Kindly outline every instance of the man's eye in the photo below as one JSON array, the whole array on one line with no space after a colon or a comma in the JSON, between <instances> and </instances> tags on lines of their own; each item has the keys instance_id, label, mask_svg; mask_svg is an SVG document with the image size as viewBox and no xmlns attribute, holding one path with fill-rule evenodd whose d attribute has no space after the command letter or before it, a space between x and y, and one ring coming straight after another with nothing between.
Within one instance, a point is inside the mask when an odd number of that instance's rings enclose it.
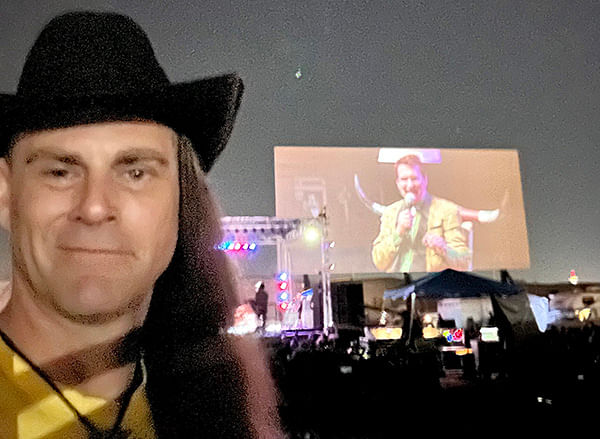
<instances>
[{"instance_id":1,"label":"man's eye","mask_svg":"<svg viewBox=\"0 0 600 439\"><path fill-rule=\"evenodd\" d=\"M48 169L44 171L44 175L50 176L51 177L62 178L67 177L69 173L70 172L65 169L59 168L56 168L52 169Z\"/></svg>"},{"instance_id":2,"label":"man's eye","mask_svg":"<svg viewBox=\"0 0 600 439\"><path fill-rule=\"evenodd\" d=\"M133 180L141 180L145 175L146 174L144 170L140 169L130 169L132 170L128 170L127 173L128 177Z\"/></svg>"}]
</instances>

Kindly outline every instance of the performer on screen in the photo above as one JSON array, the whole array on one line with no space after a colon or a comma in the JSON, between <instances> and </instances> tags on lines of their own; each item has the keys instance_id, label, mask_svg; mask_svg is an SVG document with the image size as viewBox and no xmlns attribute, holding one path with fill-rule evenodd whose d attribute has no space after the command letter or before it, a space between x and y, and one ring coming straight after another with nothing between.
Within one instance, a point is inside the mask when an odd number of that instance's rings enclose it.
<instances>
[{"instance_id":1,"label":"performer on screen","mask_svg":"<svg viewBox=\"0 0 600 439\"><path fill-rule=\"evenodd\" d=\"M466 271L469 267L472 255L467 243L467 237L461 226L461 218L456 204L447 200L433 196L427 192L428 178L423 172L421 160L415 155L408 155L395 162L396 183L402 199L386 207L381 217L380 231L372 245L372 261L380 271L391 272L425 272L439 271L449 268Z\"/></svg>"}]
</instances>

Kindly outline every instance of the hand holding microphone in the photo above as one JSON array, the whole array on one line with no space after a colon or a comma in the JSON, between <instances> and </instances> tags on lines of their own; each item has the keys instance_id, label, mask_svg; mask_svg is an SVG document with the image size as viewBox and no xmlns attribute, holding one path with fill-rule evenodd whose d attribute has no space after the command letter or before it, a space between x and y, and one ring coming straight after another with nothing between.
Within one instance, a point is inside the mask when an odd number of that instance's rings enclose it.
<instances>
[{"instance_id":1,"label":"hand holding microphone","mask_svg":"<svg viewBox=\"0 0 600 439\"><path fill-rule=\"evenodd\" d=\"M400 211L398 214L396 225L396 230L399 235L402 236L408 232L412 227L416 211L414 204L416 200L416 197L413 193L409 192L405 195L404 200L407 208Z\"/></svg>"}]
</instances>

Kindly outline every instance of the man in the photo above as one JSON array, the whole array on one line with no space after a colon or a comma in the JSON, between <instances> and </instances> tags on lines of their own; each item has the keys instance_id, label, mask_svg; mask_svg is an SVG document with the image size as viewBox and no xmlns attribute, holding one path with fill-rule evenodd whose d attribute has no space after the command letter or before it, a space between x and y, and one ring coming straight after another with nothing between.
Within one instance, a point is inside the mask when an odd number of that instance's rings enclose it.
<instances>
[{"instance_id":1,"label":"man","mask_svg":"<svg viewBox=\"0 0 600 439\"><path fill-rule=\"evenodd\" d=\"M218 214L203 177L228 140L243 90L240 78L230 75L178 84L170 83L157 61L146 35L130 18L118 14L79 12L58 16L45 27L28 55L16 94L0 94L0 140L4 157L0 162L0 224L10 233L13 269L8 302L0 312L0 438L116 437L267 437L277 434L273 392L259 348L229 339L222 330L231 319L235 288L223 253L214 248L220 237Z\"/></svg>"},{"instance_id":2,"label":"man","mask_svg":"<svg viewBox=\"0 0 600 439\"><path fill-rule=\"evenodd\" d=\"M409 155L398 160L395 165L397 187L403 199L386 207L382 215L380 230L373 244L372 251L373 262L380 271L393 272L407 272L440 271L447 268L464 270L469 268L471 255L462 227L457 205L449 201L429 195L427 176L423 173L421 162L417 156Z\"/></svg>"},{"instance_id":3,"label":"man","mask_svg":"<svg viewBox=\"0 0 600 439\"><path fill-rule=\"evenodd\" d=\"M266 292L264 282L261 282L259 286L255 295L255 301L256 313L260 323L260 328L264 329L266 325L266 320L268 309L268 293Z\"/></svg>"}]
</instances>

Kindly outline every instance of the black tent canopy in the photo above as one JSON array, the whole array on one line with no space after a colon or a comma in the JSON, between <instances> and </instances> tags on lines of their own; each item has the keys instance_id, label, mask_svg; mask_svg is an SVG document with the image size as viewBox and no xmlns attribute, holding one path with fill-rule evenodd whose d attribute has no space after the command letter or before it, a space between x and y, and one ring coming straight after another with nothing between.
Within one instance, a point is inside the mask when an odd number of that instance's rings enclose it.
<instances>
[{"instance_id":1,"label":"black tent canopy","mask_svg":"<svg viewBox=\"0 0 600 439\"><path fill-rule=\"evenodd\" d=\"M432 273L410 284L398 289L386 290L384 293L384 299L405 299L413 293L418 297L426 297L434 299L460 298L479 297L488 295L507 296L516 294L521 291L517 285L509 283L503 283L475 275L471 273L458 271L449 269L440 272Z\"/></svg>"}]
</instances>

